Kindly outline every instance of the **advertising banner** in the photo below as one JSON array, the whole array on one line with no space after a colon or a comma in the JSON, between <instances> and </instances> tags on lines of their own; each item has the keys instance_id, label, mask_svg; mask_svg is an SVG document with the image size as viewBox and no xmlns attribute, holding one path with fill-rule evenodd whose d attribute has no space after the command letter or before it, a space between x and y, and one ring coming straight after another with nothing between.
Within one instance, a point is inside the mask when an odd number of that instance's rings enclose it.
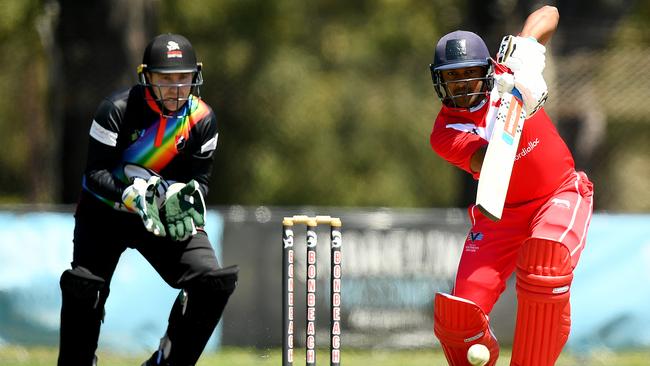
<instances>
[{"instance_id":1,"label":"advertising banner","mask_svg":"<svg viewBox=\"0 0 650 366\"><path fill-rule=\"evenodd\" d=\"M58 282L62 272L70 267L72 256L72 238L74 223L72 212L5 212L0 212L0 344L4 343L58 346L61 294ZM127 353L149 353L156 349L166 329L169 312L178 292L167 285L137 251L128 248L122 255L111 284L111 291L105 307L106 313L100 336L99 347ZM206 218L208 234L219 258L221 253L220 240L223 226L220 214L215 211L209 211ZM216 331L211 341L211 347L215 347L219 341L220 331Z\"/></svg>"},{"instance_id":2,"label":"advertising banner","mask_svg":"<svg viewBox=\"0 0 650 366\"><path fill-rule=\"evenodd\" d=\"M435 344L432 328L432 300L436 291L450 291L468 226L464 210L391 210L293 209L247 208L235 206L222 212L225 222L223 242L225 259L242 267L239 286L226 311L223 344L241 345L248 344L260 347L277 346L281 345L281 295L282 260L281 222L283 217L296 214L337 216L342 219L342 307L343 339L347 347L409 347L430 346ZM329 227L318 227L317 270L317 341L323 348L328 340L329 314ZM306 227L296 225L294 229L295 269L295 339L298 344L304 344L305 330Z\"/></svg>"},{"instance_id":3,"label":"advertising banner","mask_svg":"<svg viewBox=\"0 0 650 366\"><path fill-rule=\"evenodd\" d=\"M433 297L436 291L451 292L458 262L469 227L465 211L457 209L379 209L287 208L231 206L208 210L206 229L222 266L237 264L241 267L238 286L227 307L223 320L207 348L214 349L220 344L264 348L281 346L282 335L282 218L296 214L337 216L342 220L341 322L343 347L402 348L435 346L437 342L433 334ZM596 214L593 218L588 239L572 284L572 328L568 346L576 350L604 347L650 347L650 317L646 309L650 299L650 242L644 230L650 225L650 216ZM0 211L0 344L57 345L60 307L59 276L70 266L74 220L70 211L56 212ZM166 326L169 309L179 291L168 287L136 250L128 249L122 256L113 279L99 346L117 352L149 353L156 348ZM329 227L318 227L316 302L316 341L320 347L327 347L329 326ZM305 339L306 228L297 224L294 228L295 269L295 347L302 347ZM496 335L503 346L511 343L516 309L516 300L512 280L490 315Z\"/></svg>"}]
</instances>

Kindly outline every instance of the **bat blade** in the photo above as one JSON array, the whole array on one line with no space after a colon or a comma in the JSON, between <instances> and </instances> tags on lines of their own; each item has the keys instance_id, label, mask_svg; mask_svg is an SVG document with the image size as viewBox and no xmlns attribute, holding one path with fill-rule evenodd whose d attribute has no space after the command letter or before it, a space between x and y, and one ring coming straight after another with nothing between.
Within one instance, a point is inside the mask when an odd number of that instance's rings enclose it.
<instances>
[{"instance_id":1,"label":"bat blade","mask_svg":"<svg viewBox=\"0 0 650 366\"><path fill-rule=\"evenodd\" d=\"M521 135L526 117L522 104L521 98L507 92L502 94L500 106L498 110L492 135L489 142L482 166L477 191L476 204L481 212L493 221L497 221L501 219L506 196L510 182L511 175ZM512 93L518 94L515 88Z\"/></svg>"}]
</instances>

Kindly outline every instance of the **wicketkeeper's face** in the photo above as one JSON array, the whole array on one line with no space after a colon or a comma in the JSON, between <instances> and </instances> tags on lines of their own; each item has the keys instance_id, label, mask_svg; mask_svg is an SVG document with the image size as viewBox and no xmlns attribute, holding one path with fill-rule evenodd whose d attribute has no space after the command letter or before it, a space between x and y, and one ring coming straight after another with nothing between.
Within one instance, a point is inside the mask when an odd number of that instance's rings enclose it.
<instances>
[{"instance_id":1,"label":"wicketkeeper's face","mask_svg":"<svg viewBox=\"0 0 650 366\"><path fill-rule=\"evenodd\" d=\"M149 73L149 79L154 93L157 100L161 101L167 111L176 111L182 107L189 97L191 90L193 78L193 73L154 73Z\"/></svg>"},{"instance_id":2,"label":"wicketkeeper's face","mask_svg":"<svg viewBox=\"0 0 650 366\"><path fill-rule=\"evenodd\" d=\"M440 71L444 86L447 90L449 96L452 100L452 104L460 108L469 108L474 106L481 102L485 96L485 80L487 69L481 66L470 67L444 70Z\"/></svg>"}]
</instances>

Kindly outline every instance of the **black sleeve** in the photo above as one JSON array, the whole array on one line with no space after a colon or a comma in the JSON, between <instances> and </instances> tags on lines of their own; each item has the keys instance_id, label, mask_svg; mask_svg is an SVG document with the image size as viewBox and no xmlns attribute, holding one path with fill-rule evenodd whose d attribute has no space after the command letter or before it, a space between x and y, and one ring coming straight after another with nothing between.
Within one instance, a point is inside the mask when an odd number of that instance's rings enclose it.
<instances>
[{"instance_id":1,"label":"black sleeve","mask_svg":"<svg viewBox=\"0 0 650 366\"><path fill-rule=\"evenodd\" d=\"M202 191L204 198L207 198L209 188L209 184L213 161L218 138L218 128L215 114L211 111L201 122L194 126L198 139L193 153L191 159L191 172L192 178L198 182Z\"/></svg>"},{"instance_id":2,"label":"black sleeve","mask_svg":"<svg viewBox=\"0 0 650 366\"><path fill-rule=\"evenodd\" d=\"M115 177L111 171L119 164L122 153L122 148L120 142L120 131L123 120L126 101L112 101L106 98L100 104L95 114L90 130L90 135L87 158L87 162L84 175L85 187L96 195L115 202L121 202L121 195L127 185Z\"/></svg>"}]
</instances>

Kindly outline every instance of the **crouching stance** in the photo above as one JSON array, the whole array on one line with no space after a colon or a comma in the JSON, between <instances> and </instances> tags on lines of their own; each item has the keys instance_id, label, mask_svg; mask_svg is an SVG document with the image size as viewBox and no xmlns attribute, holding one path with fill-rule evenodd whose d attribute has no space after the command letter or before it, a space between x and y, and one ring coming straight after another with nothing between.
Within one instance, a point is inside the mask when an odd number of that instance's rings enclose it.
<instances>
[{"instance_id":1,"label":"crouching stance","mask_svg":"<svg viewBox=\"0 0 650 366\"><path fill-rule=\"evenodd\" d=\"M502 65L492 59L483 40L472 32L458 31L447 34L437 44L431 71L435 89L442 102L442 108L435 121L430 140L433 149L446 160L480 179L481 167L500 101L500 94L516 87L522 96L527 117L511 177L502 218L496 223L472 205L468 210L471 226L460 260L452 295L437 293L434 306L434 329L450 365L495 365L499 354L498 342L490 330L489 315L498 298L505 289L508 277L515 271L518 305L511 366L553 366L560 354L570 332L570 313L569 298L573 272L584 246L593 207L593 186L585 174L576 170L573 157L542 106L548 95L543 77L545 45L555 31L559 17L555 7L545 6L531 13L518 37L506 37L508 53Z\"/></svg>"},{"instance_id":2,"label":"crouching stance","mask_svg":"<svg viewBox=\"0 0 650 366\"><path fill-rule=\"evenodd\" d=\"M60 282L62 296L59 357L58 366L89 366L97 364L96 351L112 276L122 253L129 247L140 252L168 285L179 290L180 294L172 306L167 328L158 349L143 365L194 366L221 317L230 296L237 286L238 266L221 268L204 228L206 211L204 198L207 194L217 136L216 118L211 108L199 98L199 87L202 83L201 66L189 41L180 35L165 34L154 38L145 49L143 63L138 69L139 83L104 100L99 106L91 124L88 157L82 183L83 187L75 214L74 245L72 267L62 274ZM153 304L143 298L143 306L168 306L164 304Z\"/></svg>"}]
</instances>

